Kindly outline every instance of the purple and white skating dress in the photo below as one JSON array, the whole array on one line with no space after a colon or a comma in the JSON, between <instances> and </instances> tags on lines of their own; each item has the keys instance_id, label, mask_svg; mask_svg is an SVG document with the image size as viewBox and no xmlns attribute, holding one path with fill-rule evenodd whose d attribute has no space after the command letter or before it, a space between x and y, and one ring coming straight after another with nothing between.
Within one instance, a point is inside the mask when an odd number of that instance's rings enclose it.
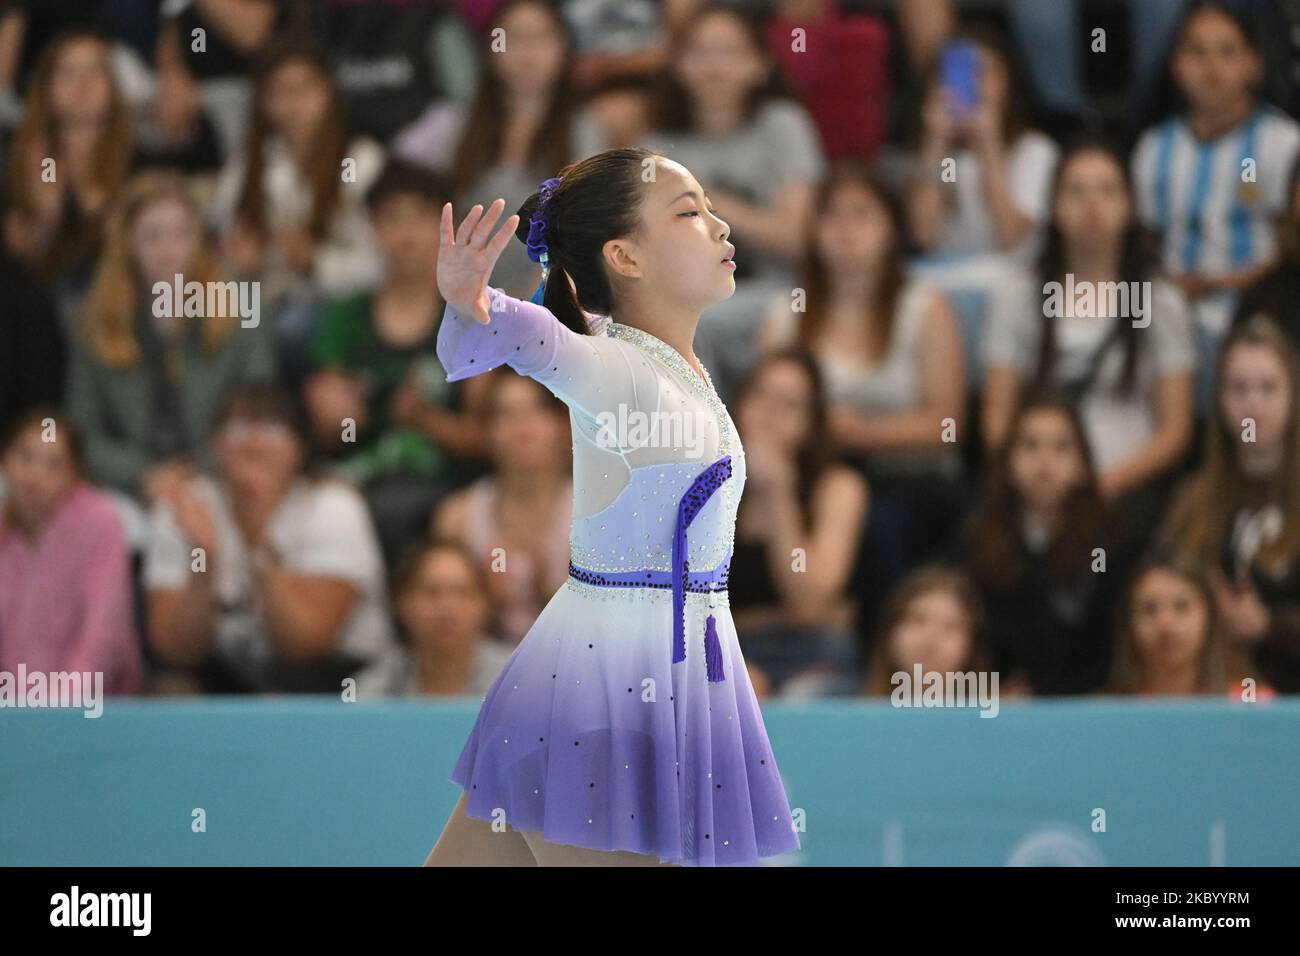
<instances>
[{"instance_id":1,"label":"purple and white skating dress","mask_svg":"<svg viewBox=\"0 0 1300 956\"><path fill-rule=\"evenodd\" d=\"M574 439L574 498L570 576L544 608L489 690L450 778L468 791L466 813L482 820L503 819L515 830L539 831L548 842L595 849L634 851L685 865L742 865L801 848L788 800L743 660L725 589L737 511L745 479L745 457L734 424L706 374L702 379L679 352L646 331L609 321L599 334L583 335L564 327L548 309L489 288L491 322L482 324L447 307L438 336L437 353L453 382L506 364L545 386L568 405Z\"/></svg>"}]
</instances>

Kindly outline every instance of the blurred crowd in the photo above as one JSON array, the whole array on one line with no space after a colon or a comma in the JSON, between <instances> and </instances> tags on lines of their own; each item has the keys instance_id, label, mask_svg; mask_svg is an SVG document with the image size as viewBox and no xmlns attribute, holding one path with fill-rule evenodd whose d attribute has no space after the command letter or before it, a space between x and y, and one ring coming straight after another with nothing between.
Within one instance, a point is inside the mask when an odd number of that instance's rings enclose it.
<instances>
[{"instance_id":1,"label":"blurred crowd","mask_svg":"<svg viewBox=\"0 0 1300 956\"><path fill-rule=\"evenodd\" d=\"M895 672L997 670L1003 694L1264 696L1300 692L1300 40L1300 8L1282 0L863 0L0 0L0 495L0 670L103 671L110 694L337 692L352 677L358 695L481 694L568 573L572 493L569 412L546 388L505 368L451 384L433 349L444 310L435 279L441 210L506 199L508 214L567 163L612 146L650 145L685 165L704 186L737 249L736 294L703 314L694 346L739 427L748 473L730 574L730 604L759 696L889 695ZM490 283L526 300L541 277L521 242L510 242Z\"/></svg>"}]
</instances>

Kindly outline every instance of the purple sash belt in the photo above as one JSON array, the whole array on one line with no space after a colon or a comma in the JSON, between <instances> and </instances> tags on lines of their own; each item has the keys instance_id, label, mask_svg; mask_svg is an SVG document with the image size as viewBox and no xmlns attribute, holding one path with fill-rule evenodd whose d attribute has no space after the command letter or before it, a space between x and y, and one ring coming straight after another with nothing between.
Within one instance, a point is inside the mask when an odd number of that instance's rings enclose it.
<instances>
[{"instance_id":1,"label":"purple sash belt","mask_svg":"<svg viewBox=\"0 0 1300 956\"><path fill-rule=\"evenodd\" d=\"M672 569L668 571L645 569L622 572L595 571L579 567L570 562L569 575L582 582L601 586L671 588L673 593L673 664L685 660L685 595L687 591L707 593L726 590L732 552L731 548L718 568L702 572L689 572L687 556L687 529L712 495L732 474L731 455L726 455L707 467L694 481L679 501L672 556ZM714 682L724 680L722 658L715 617L711 614L706 619L705 650L708 679Z\"/></svg>"}]
</instances>

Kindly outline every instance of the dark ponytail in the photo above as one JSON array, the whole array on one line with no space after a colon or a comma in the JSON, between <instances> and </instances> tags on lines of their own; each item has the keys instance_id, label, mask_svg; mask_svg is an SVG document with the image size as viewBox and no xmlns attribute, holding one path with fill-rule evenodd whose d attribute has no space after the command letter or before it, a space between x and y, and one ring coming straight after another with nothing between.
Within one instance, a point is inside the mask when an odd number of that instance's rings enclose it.
<instances>
[{"instance_id":1,"label":"dark ponytail","mask_svg":"<svg viewBox=\"0 0 1300 956\"><path fill-rule=\"evenodd\" d=\"M551 192L546 208L548 224L545 237L548 249L550 269L545 285L543 305L571 330L589 335L585 312L612 317L615 295L604 265L603 248L607 241L634 233L639 225L644 170L663 154L640 146L605 150L567 166L558 174L562 180ZM533 193L518 210L517 238L526 244L532 215L539 202L539 192Z\"/></svg>"}]
</instances>

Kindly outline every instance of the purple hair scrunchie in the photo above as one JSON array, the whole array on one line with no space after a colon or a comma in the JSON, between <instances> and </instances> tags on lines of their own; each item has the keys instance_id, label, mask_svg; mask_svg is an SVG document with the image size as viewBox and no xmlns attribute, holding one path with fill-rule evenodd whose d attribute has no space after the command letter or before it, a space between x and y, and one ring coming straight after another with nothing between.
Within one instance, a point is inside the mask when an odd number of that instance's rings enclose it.
<instances>
[{"instance_id":1,"label":"purple hair scrunchie","mask_svg":"<svg viewBox=\"0 0 1300 956\"><path fill-rule=\"evenodd\" d=\"M562 182L562 177L553 177L544 181L539 188L539 201L530 218L530 226L526 240L527 254L532 261L542 264L544 270L549 269L549 251L546 239L546 232L550 225L548 212L546 208L552 192Z\"/></svg>"}]
</instances>

